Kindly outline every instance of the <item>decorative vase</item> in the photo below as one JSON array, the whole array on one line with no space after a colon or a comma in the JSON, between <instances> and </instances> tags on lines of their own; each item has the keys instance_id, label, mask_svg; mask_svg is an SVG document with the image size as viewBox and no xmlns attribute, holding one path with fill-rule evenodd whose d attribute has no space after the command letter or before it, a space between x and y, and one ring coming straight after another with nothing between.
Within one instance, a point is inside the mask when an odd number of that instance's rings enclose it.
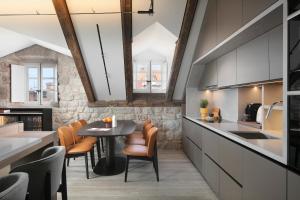
<instances>
[{"instance_id":1,"label":"decorative vase","mask_svg":"<svg viewBox=\"0 0 300 200\"><path fill-rule=\"evenodd\" d=\"M208 115L208 108L200 108L200 116L201 120L205 120Z\"/></svg>"}]
</instances>

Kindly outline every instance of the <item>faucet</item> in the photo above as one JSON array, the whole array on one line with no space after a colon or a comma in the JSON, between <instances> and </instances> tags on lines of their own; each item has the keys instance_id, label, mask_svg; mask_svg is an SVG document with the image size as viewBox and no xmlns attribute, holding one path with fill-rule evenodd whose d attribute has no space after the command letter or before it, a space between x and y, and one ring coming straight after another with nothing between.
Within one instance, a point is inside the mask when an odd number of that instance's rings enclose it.
<instances>
[{"instance_id":1,"label":"faucet","mask_svg":"<svg viewBox=\"0 0 300 200\"><path fill-rule=\"evenodd\" d=\"M272 103L267 112L265 119L269 119L268 118L270 115L272 111L274 106L277 104L282 104L283 102L284 101L280 101Z\"/></svg>"}]
</instances>

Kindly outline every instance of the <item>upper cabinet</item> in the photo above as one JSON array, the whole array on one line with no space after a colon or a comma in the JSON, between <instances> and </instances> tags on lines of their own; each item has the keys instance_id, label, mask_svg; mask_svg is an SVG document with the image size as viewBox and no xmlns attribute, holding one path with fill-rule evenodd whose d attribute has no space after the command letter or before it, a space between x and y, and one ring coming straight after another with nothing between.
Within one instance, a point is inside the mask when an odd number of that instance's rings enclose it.
<instances>
[{"instance_id":1,"label":"upper cabinet","mask_svg":"<svg viewBox=\"0 0 300 200\"><path fill-rule=\"evenodd\" d=\"M239 29L242 25L242 0L217 0L217 42L219 43L221 42L233 33Z\"/></svg>"},{"instance_id":2,"label":"upper cabinet","mask_svg":"<svg viewBox=\"0 0 300 200\"><path fill-rule=\"evenodd\" d=\"M236 50L224 55L217 59L218 78L218 87L222 87L231 86L236 84Z\"/></svg>"},{"instance_id":3,"label":"upper cabinet","mask_svg":"<svg viewBox=\"0 0 300 200\"><path fill-rule=\"evenodd\" d=\"M207 6L203 22L200 33L197 50L196 57L199 57L203 55L217 45L217 0L209 0L207 4Z\"/></svg>"},{"instance_id":4,"label":"upper cabinet","mask_svg":"<svg viewBox=\"0 0 300 200\"><path fill-rule=\"evenodd\" d=\"M269 32L269 49L270 73L270 79L279 79L283 77L283 26L281 25Z\"/></svg>"},{"instance_id":5,"label":"upper cabinet","mask_svg":"<svg viewBox=\"0 0 300 200\"><path fill-rule=\"evenodd\" d=\"M254 18L259 14L262 12L277 1L278 0L243 0L243 24L245 24L252 20Z\"/></svg>"},{"instance_id":6,"label":"upper cabinet","mask_svg":"<svg viewBox=\"0 0 300 200\"><path fill-rule=\"evenodd\" d=\"M269 66L268 43L268 36L269 35L265 34L249 42L242 46L237 49L237 84L242 84L262 81L269 80Z\"/></svg>"},{"instance_id":7,"label":"upper cabinet","mask_svg":"<svg viewBox=\"0 0 300 200\"><path fill-rule=\"evenodd\" d=\"M201 83L202 89L206 89L210 87L217 86L218 84L218 76L217 65L217 61L215 60L206 64L205 69L203 73L202 78L203 82Z\"/></svg>"}]
</instances>

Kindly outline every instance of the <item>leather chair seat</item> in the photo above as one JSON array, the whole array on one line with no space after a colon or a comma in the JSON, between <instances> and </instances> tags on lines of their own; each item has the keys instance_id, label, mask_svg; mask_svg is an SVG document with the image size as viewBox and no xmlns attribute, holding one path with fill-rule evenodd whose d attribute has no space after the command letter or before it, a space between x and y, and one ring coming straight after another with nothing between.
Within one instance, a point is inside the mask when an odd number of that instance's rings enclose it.
<instances>
[{"instance_id":1,"label":"leather chair seat","mask_svg":"<svg viewBox=\"0 0 300 200\"><path fill-rule=\"evenodd\" d=\"M127 137L128 139L135 138L143 138L144 136L142 131L134 131L134 132L128 135Z\"/></svg>"},{"instance_id":2,"label":"leather chair seat","mask_svg":"<svg viewBox=\"0 0 300 200\"><path fill-rule=\"evenodd\" d=\"M147 156L148 151L148 147L147 146L139 145L127 145L129 146L125 146L123 150L123 153L128 156Z\"/></svg>"},{"instance_id":3,"label":"leather chair seat","mask_svg":"<svg viewBox=\"0 0 300 200\"><path fill-rule=\"evenodd\" d=\"M126 140L126 144L129 145L145 145L146 141L145 143L145 139L141 138L130 138Z\"/></svg>"},{"instance_id":4,"label":"leather chair seat","mask_svg":"<svg viewBox=\"0 0 300 200\"><path fill-rule=\"evenodd\" d=\"M68 154L73 154L86 153L90 151L91 151L91 150L93 146L92 144L88 143L79 143L72 145L67 151Z\"/></svg>"},{"instance_id":5,"label":"leather chair seat","mask_svg":"<svg viewBox=\"0 0 300 200\"><path fill-rule=\"evenodd\" d=\"M79 142L82 143L80 142L84 143L88 143L92 145L96 144L97 143L97 139L98 138L89 136L84 138Z\"/></svg>"}]
</instances>

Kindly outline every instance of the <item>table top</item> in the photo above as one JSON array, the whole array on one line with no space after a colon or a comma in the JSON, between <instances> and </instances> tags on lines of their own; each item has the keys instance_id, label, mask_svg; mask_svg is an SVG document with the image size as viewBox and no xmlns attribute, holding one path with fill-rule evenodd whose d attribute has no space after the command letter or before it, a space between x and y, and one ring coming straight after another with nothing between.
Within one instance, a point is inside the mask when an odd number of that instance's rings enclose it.
<instances>
[{"instance_id":1,"label":"table top","mask_svg":"<svg viewBox=\"0 0 300 200\"><path fill-rule=\"evenodd\" d=\"M78 130L77 134L81 136L109 137L125 136L135 131L136 127L136 123L134 121L130 120L118 120L117 123L117 127L113 128L108 128L106 123L105 123L101 121L96 121L89 124L85 126ZM107 128L107 130L90 130L94 128L94 129Z\"/></svg>"}]
</instances>

